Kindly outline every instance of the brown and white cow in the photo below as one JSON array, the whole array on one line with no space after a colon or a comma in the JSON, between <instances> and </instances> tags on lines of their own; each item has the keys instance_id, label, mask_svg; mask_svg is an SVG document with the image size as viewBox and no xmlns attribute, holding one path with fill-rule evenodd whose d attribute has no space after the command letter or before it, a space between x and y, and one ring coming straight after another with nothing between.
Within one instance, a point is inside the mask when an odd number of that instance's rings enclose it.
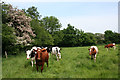
<instances>
[{"instance_id":1,"label":"brown and white cow","mask_svg":"<svg viewBox=\"0 0 120 80\"><path fill-rule=\"evenodd\" d=\"M48 67L48 63L49 55L46 49L44 47L43 49L39 49L37 50L37 54L35 56L36 64L36 68L38 72L38 67L41 66L43 66L41 68L41 72L42 72L45 61L47 63L47 67Z\"/></svg>"},{"instance_id":2,"label":"brown and white cow","mask_svg":"<svg viewBox=\"0 0 120 80\"><path fill-rule=\"evenodd\" d=\"M89 51L89 55L91 55L91 59L93 59L94 56L94 62L96 62L96 57L98 52L98 48L96 46L92 46L88 49Z\"/></svg>"},{"instance_id":3,"label":"brown and white cow","mask_svg":"<svg viewBox=\"0 0 120 80\"><path fill-rule=\"evenodd\" d=\"M109 48L114 48L115 51L116 47L115 43L111 43L113 44L104 45L106 46L103 48L107 48L107 52Z\"/></svg>"}]
</instances>

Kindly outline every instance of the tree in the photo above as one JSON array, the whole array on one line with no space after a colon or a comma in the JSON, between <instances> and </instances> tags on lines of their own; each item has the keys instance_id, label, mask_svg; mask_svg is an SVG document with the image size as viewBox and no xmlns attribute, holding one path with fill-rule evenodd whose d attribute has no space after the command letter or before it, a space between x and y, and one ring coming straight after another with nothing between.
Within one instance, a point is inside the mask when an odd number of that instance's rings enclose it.
<instances>
[{"instance_id":1,"label":"tree","mask_svg":"<svg viewBox=\"0 0 120 80\"><path fill-rule=\"evenodd\" d=\"M104 44L104 34L99 33L95 33L95 37L97 41L97 44Z\"/></svg>"},{"instance_id":2,"label":"tree","mask_svg":"<svg viewBox=\"0 0 120 80\"><path fill-rule=\"evenodd\" d=\"M10 52L10 51L14 51L14 49L12 49L16 42L16 36L13 34L14 30L12 27L10 27L5 24L3 24L2 27L2 49L3 55L5 51Z\"/></svg>"},{"instance_id":3,"label":"tree","mask_svg":"<svg viewBox=\"0 0 120 80\"><path fill-rule=\"evenodd\" d=\"M63 46L61 44L63 40L64 35L62 31L58 31L54 32L53 36L52 34L54 41L54 45L59 46Z\"/></svg>"},{"instance_id":4,"label":"tree","mask_svg":"<svg viewBox=\"0 0 120 80\"><path fill-rule=\"evenodd\" d=\"M31 38L36 36L33 32L30 25L30 21L33 20L31 18L26 16L24 12L24 11L21 10L16 8L13 8L12 5L9 5L8 8L9 10L7 12L7 19L9 20L8 25L8 26L13 27L13 28L15 32L14 33L17 37L17 43L15 44L21 44L26 45L32 42L33 40Z\"/></svg>"},{"instance_id":5,"label":"tree","mask_svg":"<svg viewBox=\"0 0 120 80\"><path fill-rule=\"evenodd\" d=\"M74 29L76 30L77 39L76 37L77 41L76 47L77 46L82 46L83 45L84 37L84 33L85 35L84 31L78 29Z\"/></svg>"},{"instance_id":6,"label":"tree","mask_svg":"<svg viewBox=\"0 0 120 80\"><path fill-rule=\"evenodd\" d=\"M40 46L46 46L53 45L53 40L52 35L51 35L46 31L45 30L43 27L44 26L40 26L39 21L34 19L34 20L31 21L31 25L34 30L36 35L35 40L33 43L33 45Z\"/></svg>"},{"instance_id":7,"label":"tree","mask_svg":"<svg viewBox=\"0 0 120 80\"><path fill-rule=\"evenodd\" d=\"M53 16L47 17L49 16L45 17L40 21L41 26L44 26L45 30L47 30L50 34L54 34L55 31L59 31L61 27L61 24L57 18Z\"/></svg>"},{"instance_id":8,"label":"tree","mask_svg":"<svg viewBox=\"0 0 120 80\"><path fill-rule=\"evenodd\" d=\"M8 8L9 5L4 3L3 1L2 4L2 24L8 23L7 14L8 9L9 11L9 6Z\"/></svg>"},{"instance_id":9,"label":"tree","mask_svg":"<svg viewBox=\"0 0 120 80\"><path fill-rule=\"evenodd\" d=\"M27 16L29 16L33 19L38 19L36 20L40 19L41 15L39 15L39 12L38 12L36 7L33 6L27 9L28 10L23 9L24 11L25 13L26 11Z\"/></svg>"},{"instance_id":10,"label":"tree","mask_svg":"<svg viewBox=\"0 0 120 80\"><path fill-rule=\"evenodd\" d=\"M84 39L83 42L83 46L87 46L96 45L96 39L94 34L92 33L85 33L83 39Z\"/></svg>"},{"instance_id":11,"label":"tree","mask_svg":"<svg viewBox=\"0 0 120 80\"><path fill-rule=\"evenodd\" d=\"M64 28L62 32L64 33L63 42L61 43L65 46L74 46L75 42L74 44L75 40L75 35L74 26L71 26L69 23L68 26L65 30Z\"/></svg>"},{"instance_id":12,"label":"tree","mask_svg":"<svg viewBox=\"0 0 120 80\"><path fill-rule=\"evenodd\" d=\"M108 43L113 43L115 39L114 38L114 34L111 30L107 30L103 33L105 33L104 38L105 36L105 42Z\"/></svg>"}]
</instances>

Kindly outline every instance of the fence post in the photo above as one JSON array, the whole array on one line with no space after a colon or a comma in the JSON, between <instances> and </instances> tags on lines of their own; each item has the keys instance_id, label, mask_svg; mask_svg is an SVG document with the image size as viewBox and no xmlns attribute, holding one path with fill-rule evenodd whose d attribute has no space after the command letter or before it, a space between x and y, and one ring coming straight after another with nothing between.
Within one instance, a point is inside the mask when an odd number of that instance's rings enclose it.
<instances>
[{"instance_id":1,"label":"fence post","mask_svg":"<svg viewBox=\"0 0 120 80\"><path fill-rule=\"evenodd\" d=\"M5 50L5 55L7 59L8 57L7 56L7 52Z\"/></svg>"}]
</instances>

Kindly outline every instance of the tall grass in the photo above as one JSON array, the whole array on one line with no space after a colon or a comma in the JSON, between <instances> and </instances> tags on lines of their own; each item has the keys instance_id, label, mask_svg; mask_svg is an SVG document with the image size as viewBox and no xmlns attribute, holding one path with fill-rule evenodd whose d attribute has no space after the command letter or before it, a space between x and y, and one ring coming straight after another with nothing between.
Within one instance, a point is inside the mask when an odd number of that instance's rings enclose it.
<instances>
[{"instance_id":1,"label":"tall grass","mask_svg":"<svg viewBox=\"0 0 120 80\"><path fill-rule=\"evenodd\" d=\"M49 66L47 67L46 63L44 66L43 72L42 74L39 67L39 72L37 72L35 64L33 68L31 65L30 60L26 60L26 54L24 53L20 54L22 55L14 56L8 56L8 58L7 59L3 58L2 71L3 69L2 76L4 78L118 78L118 49L115 50L111 49L108 51L101 45L102 46L98 46L99 52L98 56L97 54L96 64L93 59L92 61L88 53L89 52L88 49L90 46L84 47L76 47L62 48L61 52L62 54L62 59L59 61L57 61L55 56L50 56L49 61Z\"/></svg>"}]
</instances>

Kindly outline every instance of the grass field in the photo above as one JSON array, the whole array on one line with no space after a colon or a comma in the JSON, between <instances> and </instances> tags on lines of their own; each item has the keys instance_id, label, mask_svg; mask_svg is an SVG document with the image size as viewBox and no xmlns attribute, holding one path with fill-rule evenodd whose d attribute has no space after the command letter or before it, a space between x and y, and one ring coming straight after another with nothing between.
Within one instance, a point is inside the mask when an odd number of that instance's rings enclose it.
<instances>
[{"instance_id":1,"label":"grass field","mask_svg":"<svg viewBox=\"0 0 120 80\"><path fill-rule=\"evenodd\" d=\"M30 60L26 60L26 54L24 53L20 54L22 55L12 56L8 56L8 58L7 59L3 58L2 61L2 78L118 78L118 45L116 50L113 50L113 48L108 51L101 45L102 46L98 46L99 52L96 59L96 63L92 60L91 60L89 55L88 52L89 52L88 49L90 46L84 47L70 47L62 48L61 52L62 54L62 58L60 61L56 61L56 57L54 56L50 56L49 61L49 67L47 67L46 63L44 66L43 73L40 72L40 68L39 67L39 72L36 71L36 66L34 65L33 69L31 66Z\"/></svg>"}]
</instances>

